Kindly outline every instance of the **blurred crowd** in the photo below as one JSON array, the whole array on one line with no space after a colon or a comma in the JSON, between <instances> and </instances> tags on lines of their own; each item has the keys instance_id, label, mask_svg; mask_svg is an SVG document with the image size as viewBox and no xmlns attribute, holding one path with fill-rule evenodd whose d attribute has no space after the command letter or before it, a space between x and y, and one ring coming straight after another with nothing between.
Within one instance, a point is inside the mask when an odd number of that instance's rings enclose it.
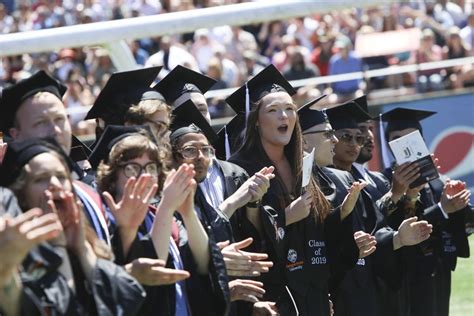
<instances>
[{"instance_id":1,"label":"blurred crowd","mask_svg":"<svg viewBox=\"0 0 474 316\"><path fill-rule=\"evenodd\" d=\"M412 0L362 9L356 8L327 12L290 20L243 26L222 26L209 29L199 29L192 33L165 36L132 41L129 45L137 64L141 66L164 66L162 76L179 64L207 75L218 81L212 89L237 87L272 62L288 80L302 79L402 65L474 56L474 14L471 1ZM245 2L245 0L48 0L11 1L0 2L0 34L11 33L151 15ZM12 84L40 70L45 70L69 86L64 102L68 108L90 106L111 74L117 70L113 64L107 50L100 47L69 48L56 52L3 57L0 67L0 86ZM377 89L396 89L400 87L413 87L415 92L423 92L465 87L474 84L474 71L472 63L461 66L428 70L391 76L374 77L369 80L352 80L317 86L306 86L299 89L296 100L330 93L332 102L340 102ZM354 48L357 36L362 33L395 31L417 27L421 33L419 49L385 56L359 57ZM210 107L212 117L229 116L229 109L221 99L214 98ZM77 134L90 134L91 126L83 121L80 115L71 115L71 122Z\"/></svg>"}]
</instances>

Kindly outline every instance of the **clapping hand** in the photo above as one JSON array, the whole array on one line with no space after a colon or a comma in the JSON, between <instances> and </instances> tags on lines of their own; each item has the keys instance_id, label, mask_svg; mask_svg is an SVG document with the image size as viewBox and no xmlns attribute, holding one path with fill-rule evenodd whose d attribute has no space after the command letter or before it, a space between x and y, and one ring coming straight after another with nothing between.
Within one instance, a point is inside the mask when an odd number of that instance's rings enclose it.
<instances>
[{"instance_id":1,"label":"clapping hand","mask_svg":"<svg viewBox=\"0 0 474 316\"><path fill-rule=\"evenodd\" d=\"M253 277L258 276L262 273L266 273L274 264L270 261L262 261L268 258L268 255L264 253L256 253L243 251L241 250L249 246L253 241L252 237L235 243L229 244L229 241L221 242L217 244L221 249L226 267L229 276L246 277Z\"/></svg>"}]
</instances>

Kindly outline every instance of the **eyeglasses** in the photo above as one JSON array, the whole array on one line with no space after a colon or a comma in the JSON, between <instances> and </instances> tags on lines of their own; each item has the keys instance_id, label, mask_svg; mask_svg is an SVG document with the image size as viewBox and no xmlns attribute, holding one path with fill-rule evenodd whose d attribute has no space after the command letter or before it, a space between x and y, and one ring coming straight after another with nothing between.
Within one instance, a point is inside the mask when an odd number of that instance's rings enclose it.
<instances>
[{"instance_id":1,"label":"eyeglasses","mask_svg":"<svg viewBox=\"0 0 474 316\"><path fill-rule=\"evenodd\" d=\"M161 136L165 134L169 129L169 124L166 123L161 121L155 121L148 119L146 119L146 122L150 123L154 126L153 127L157 132L157 134Z\"/></svg>"},{"instance_id":2,"label":"eyeglasses","mask_svg":"<svg viewBox=\"0 0 474 316\"><path fill-rule=\"evenodd\" d=\"M131 163L126 163L119 166L123 169L124 173L124 174L127 178L134 177L139 177L142 173L146 173L152 175L150 176L158 177L159 174L161 170L161 168L157 163L153 162L148 163L144 166L134 162L129 162Z\"/></svg>"},{"instance_id":3,"label":"eyeglasses","mask_svg":"<svg viewBox=\"0 0 474 316\"><path fill-rule=\"evenodd\" d=\"M357 145L362 146L364 145L366 141L366 137L365 137L361 135L353 135L349 133L344 133L340 134L336 134L336 137L341 141L345 143L352 143L354 140Z\"/></svg>"},{"instance_id":4,"label":"eyeglasses","mask_svg":"<svg viewBox=\"0 0 474 316\"><path fill-rule=\"evenodd\" d=\"M328 139L331 139L336 136L335 135L336 131L332 129L333 130L322 130L314 131L304 132L303 135L315 134L319 133L323 133L324 137Z\"/></svg>"},{"instance_id":5,"label":"eyeglasses","mask_svg":"<svg viewBox=\"0 0 474 316\"><path fill-rule=\"evenodd\" d=\"M181 154L184 159L194 159L198 157L199 157L199 152L201 152L205 158L213 158L215 155L215 149L211 146L204 146L200 147L192 146L186 146L176 151Z\"/></svg>"}]
</instances>

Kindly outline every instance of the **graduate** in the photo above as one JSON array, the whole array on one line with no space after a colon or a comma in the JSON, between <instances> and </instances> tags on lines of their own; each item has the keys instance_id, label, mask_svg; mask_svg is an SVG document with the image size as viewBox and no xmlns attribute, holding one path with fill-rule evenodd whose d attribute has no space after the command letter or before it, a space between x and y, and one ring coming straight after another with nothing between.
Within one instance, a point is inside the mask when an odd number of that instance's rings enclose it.
<instances>
[{"instance_id":1,"label":"graduate","mask_svg":"<svg viewBox=\"0 0 474 316\"><path fill-rule=\"evenodd\" d=\"M417 218L413 217L403 221L397 231L392 229L386 225L384 216L392 206L389 199L385 199L379 191L370 191L364 186L353 214L353 229L355 233L356 242L360 242L361 238L365 239L369 233L371 241L375 240L377 245L375 251L370 249L374 244L368 244L367 253L361 252L357 265L347 274L334 295L335 315L378 315L383 311L378 311L378 300L376 288L376 277L380 276L392 282L400 277L401 271L399 267L399 253L395 252L402 247L419 243L429 237L431 226L426 222L422 221L416 222ZM333 161L336 168L326 168L325 172L337 186L336 201L342 202L347 190L355 180L352 171L352 165L359 155L360 149L365 144L365 139L359 129L358 122L367 121L371 117L352 101L343 105L327 110L328 117L339 141L335 144Z\"/></svg>"},{"instance_id":2,"label":"graduate","mask_svg":"<svg viewBox=\"0 0 474 316\"><path fill-rule=\"evenodd\" d=\"M0 129L5 135L17 140L23 140L44 137L53 137L65 152L70 155L72 140L71 128L62 99L66 91L66 87L43 71L39 71L30 77L20 81L14 85L4 88L0 100L0 107L3 111L0 120ZM76 194L83 204L86 217L100 239L110 244L110 237L108 233L107 220L104 209L99 196L94 189L80 180L84 180L85 172L74 162L70 169L75 179L73 183Z\"/></svg>"},{"instance_id":3,"label":"graduate","mask_svg":"<svg viewBox=\"0 0 474 316\"><path fill-rule=\"evenodd\" d=\"M108 247L97 236L85 220L81 204L75 194L69 168L73 164L54 140L30 139L10 143L0 171L0 185L10 187L19 199L21 209L25 211L35 207L40 208L45 212L51 212L58 215L63 230L47 243L41 244L28 253L25 258L15 257L22 266L21 273L22 286L28 289L21 303L21 310L24 315L41 315L45 313L60 315L78 315L91 314L112 315L121 314L136 315L145 297L145 292L138 282L110 260L112 255Z\"/></svg>"},{"instance_id":4,"label":"graduate","mask_svg":"<svg viewBox=\"0 0 474 316\"><path fill-rule=\"evenodd\" d=\"M323 221L328 215L330 206L314 180L306 187L304 194L301 185L303 151L301 139L301 130L296 112L296 108L291 97L296 91L271 64L225 100L239 113L243 112L248 116L243 144L230 160L246 169L248 173L253 173L266 166L275 166L275 178L271 180L270 188L261 201L262 209L247 210L238 229L240 234L254 237L260 250L269 253L271 259L275 264L268 274L262 277L266 289L265 299L276 302L280 315L292 315L298 312L302 315L329 315L329 305L324 267L327 261L327 245L319 240L321 231L314 230L316 223Z\"/></svg>"},{"instance_id":5,"label":"graduate","mask_svg":"<svg viewBox=\"0 0 474 316\"><path fill-rule=\"evenodd\" d=\"M434 228L432 237L417 246L409 261L408 274L407 298L411 308L410 315L448 315L451 286L451 272L455 270L457 257L469 257L469 247L465 230L465 214L473 208L469 204L470 193L460 181L449 181L445 183L440 179L436 179L413 190L408 190L404 199L406 212L393 214L400 221L412 214L428 221ZM430 111L416 110L404 108L396 108L383 114L382 118L387 124L384 133L388 142L417 130L422 134L422 127L420 122L437 113ZM391 169L383 171L389 180L394 175Z\"/></svg>"}]
</instances>

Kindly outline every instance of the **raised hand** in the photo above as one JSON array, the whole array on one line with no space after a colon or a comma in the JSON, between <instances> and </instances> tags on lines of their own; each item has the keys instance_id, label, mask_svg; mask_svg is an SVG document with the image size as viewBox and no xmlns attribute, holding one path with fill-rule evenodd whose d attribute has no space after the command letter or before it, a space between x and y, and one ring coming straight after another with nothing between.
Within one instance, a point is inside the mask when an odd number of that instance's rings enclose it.
<instances>
[{"instance_id":1,"label":"raised hand","mask_svg":"<svg viewBox=\"0 0 474 316\"><path fill-rule=\"evenodd\" d=\"M407 162L396 167L392 173L392 190L391 188L392 196L392 201L397 202L404 195L409 188L409 185L419 177L419 167L414 163L409 163Z\"/></svg>"},{"instance_id":2,"label":"raised hand","mask_svg":"<svg viewBox=\"0 0 474 316\"><path fill-rule=\"evenodd\" d=\"M162 194L162 198L160 202L163 208L173 211L177 210L183 203L193 189L193 183L195 183L193 178L195 174L193 165L183 164L176 170L172 170L168 175L165 182Z\"/></svg>"},{"instance_id":3,"label":"raised hand","mask_svg":"<svg viewBox=\"0 0 474 316\"><path fill-rule=\"evenodd\" d=\"M359 181L361 182L355 181L348 190L348 193L344 199L344 200L341 206L341 220L342 220L348 216L353 210L355 206L358 199L360 193L362 189L366 187L368 183L364 181Z\"/></svg>"},{"instance_id":4,"label":"raised hand","mask_svg":"<svg viewBox=\"0 0 474 316\"><path fill-rule=\"evenodd\" d=\"M404 246L410 246L418 244L423 241L429 238L432 231L433 226L426 221L416 221L419 219L415 216L407 219L402 222L399 227L393 238L394 250L396 250Z\"/></svg>"},{"instance_id":5,"label":"raised hand","mask_svg":"<svg viewBox=\"0 0 474 316\"><path fill-rule=\"evenodd\" d=\"M229 277L230 276L245 277L253 277L258 276L262 273L267 273L274 263L270 261L262 261L268 258L268 255L264 253L256 253L243 251L241 250L249 246L253 241L252 237L230 245L228 241L219 243L218 244L221 250Z\"/></svg>"},{"instance_id":6,"label":"raised hand","mask_svg":"<svg viewBox=\"0 0 474 316\"><path fill-rule=\"evenodd\" d=\"M34 208L13 218L8 215L0 218L0 271L16 269L23 260L29 251L36 245L47 240L56 238L60 233L62 228L57 215L53 213L43 214L42 210L38 208Z\"/></svg>"},{"instance_id":7,"label":"raised hand","mask_svg":"<svg viewBox=\"0 0 474 316\"><path fill-rule=\"evenodd\" d=\"M451 197L464 190L465 188L466 190L466 183L458 180L448 180L445 185L445 189L446 193L447 196Z\"/></svg>"},{"instance_id":8,"label":"raised hand","mask_svg":"<svg viewBox=\"0 0 474 316\"><path fill-rule=\"evenodd\" d=\"M58 214L59 219L63 228L65 239L66 237L66 246L78 255L84 254L86 246L84 223L83 219L82 204L77 200L72 192L67 192L63 190L55 191L54 196L51 191L46 190L45 195L47 198L47 204L52 212Z\"/></svg>"},{"instance_id":9,"label":"raised hand","mask_svg":"<svg viewBox=\"0 0 474 316\"><path fill-rule=\"evenodd\" d=\"M354 239L359 249L359 259L366 257L373 253L376 249L376 245L377 243L375 237L371 235L368 233L362 231L358 231L354 233Z\"/></svg>"},{"instance_id":10,"label":"raised hand","mask_svg":"<svg viewBox=\"0 0 474 316\"><path fill-rule=\"evenodd\" d=\"M119 227L137 229L145 219L151 199L155 196L158 186L152 176L148 174L142 174L137 180L133 177L128 179L123 190L123 195L120 201L117 203L109 192L104 192L103 195L110 210L114 216Z\"/></svg>"},{"instance_id":11,"label":"raised hand","mask_svg":"<svg viewBox=\"0 0 474 316\"><path fill-rule=\"evenodd\" d=\"M256 173L246 181L228 198L220 205L220 209L230 218L233 214L235 210L244 206L248 203L257 201L262 199L263 196L267 191L270 185L270 180L273 179L275 175L273 174L274 168L273 166L271 167L265 167Z\"/></svg>"},{"instance_id":12,"label":"raised hand","mask_svg":"<svg viewBox=\"0 0 474 316\"><path fill-rule=\"evenodd\" d=\"M263 288L263 283L258 281L242 279L237 279L229 282L230 296L231 302L238 301L238 300L251 302L254 303L259 301L259 298L262 298L266 291Z\"/></svg>"},{"instance_id":13,"label":"raised hand","mask_svg":"<svg viewBox=\"0 0 474 316\"><path fill-rule=\"evenodd\" d=\"M471 194L468 189L464 189L456 193L455 192L459 190L448 184L445 186L441 196L440 202L443 209L448 214L456 212L464 208L468 205ZM456 194L453 195L449 195L448 192Z\"/></svg>"},{"instance_id":14,"label":"raised hand","mask_svg":"<svg viewBox=\"0 0 474 316\"><path fill-rule=\"evenodd\" d=\"M305 218L309 215L311 207L312 201L312 196L310 192L306 192L298 198L293 201L285 210L286 214L286 225L289 225L299 221Z\"/></svg>"},{"instance_id":15,"label":"raised hand","mask_svg":"<svg viewBox=\"0 0 474 316\"><path fill-rule=\"evenodd\" d=\"M183 280L189 278L190 274L188 271L166 268L163 260L147 258L137 258L125 266L126 271L136 279L141 284L149 286L157 286L173 284Z\"/></svg>"}]
</instances>

